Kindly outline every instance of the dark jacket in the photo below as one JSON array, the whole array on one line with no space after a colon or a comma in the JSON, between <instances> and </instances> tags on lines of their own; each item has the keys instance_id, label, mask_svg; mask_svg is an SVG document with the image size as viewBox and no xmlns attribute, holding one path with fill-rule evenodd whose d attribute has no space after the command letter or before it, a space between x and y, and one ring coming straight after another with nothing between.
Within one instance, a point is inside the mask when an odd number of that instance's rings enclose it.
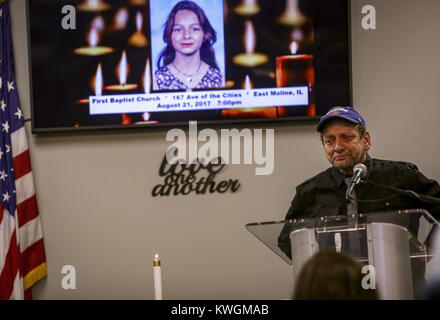
<instances>
[{"instance_id":1,"label":"dark jacket","mask_svg":"<svg viewBox=\"0 0 440 320\"><path fill-rule=\"evenodd\" d=\"M427 209L437 220L440 216L440 204L430 204L406 195L397 195L392 191L372 186L370 182L407 190L412 190L420 194L427 195L440 198L440 185L435 181L425 177L414 164L406 162L373 159L368 156L365 164L368 170L365 178L366 182L356 186L357 199L370 200L385 199L377 202L358 202L358 213L367 213L407 209ZM296 194L286 215L285 219L311 218L327 216L347 215L347 206L345 195L347 187L344 181L345 176L338 169L331 167L297 186ZM278 240L280 248L290 257L290 228L284 228ZM410 231L417 234L418 222L411 224Z\"/></svg>"}]
</instances>

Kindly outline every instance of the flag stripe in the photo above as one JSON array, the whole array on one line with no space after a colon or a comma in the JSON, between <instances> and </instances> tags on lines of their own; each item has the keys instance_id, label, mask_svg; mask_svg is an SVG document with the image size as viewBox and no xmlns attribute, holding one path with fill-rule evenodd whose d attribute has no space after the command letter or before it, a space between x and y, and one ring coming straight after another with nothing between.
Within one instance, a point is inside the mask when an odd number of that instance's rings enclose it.
<instances>
[{"instance_id":1,"label":"flag stripe","mask_svg":"<svg viewBox=\"0 0 440 320\"><path fill-rule=\"evenodd\" d=\"M22 153L15 157L14 158L14 165L15 171L14 169L15 180L19 179L30 172L31 172L30 161L30 155L28 150L26 150L26 151Z\"/></svg>"},{"instance_id":2,"label":"flag stripe","mask_svg":"<svg viewBox=\"0 0 440 320\"><path fill-rule=\"evenodd\" d=\"M25 127L24 126L19 129L11 134L12 148L12 154L14 158L16 157L22 153L28 150L28 147L26 133Z\"/></svg>"},{"instance_id":3,"label":"flag stripe","mask_svg":"<svg viewBox=\"0 0 440 320\"><path fill-rule=\"evenodd\" d=\"M19 204L32 197L35 193L33 181L32 173L28 173L19 179L15 181L17 204Z\"/></svg>"},{"instance_id":4,"label":"flag stripe","mask_svg":"<svg viewBox=\"0 0 440 320\"><path fill-rule=\"evenodd\" d=\"M31 268L33 268L33 266L38 266L44 263L45 261L44 256L42 255L44 252L44 244L43 239L40 239L40 240L36 242L30 246L24 251L21 253L24 258L25 262L23 265L23 270L25 274L31 271Z\"/></svg>"},{"instance_id":5,"label":"flag stripe","mask_svg":"<svg viewBox=\"0 0 440 320\"><path fill-rule=\"evenodd\" d=\"M19 251L16 238L16 234L15 229L11 236L9 249L5 257L5 264L3 269L0 275L0 300L4 300L9 299L13 295L15 290L14 281L18 273L19 269L19 259L16 258L19 256Z\"/></svg>"},{"instance_id":6,"label":"flag stripe","mask_svg":"<svg viewBox=\"0 0 440 320\"><path fill-rule=\"evenodd\" d=\"M20 231L20 247L22 252L39 240L43 238L40 222L38 219L33 219L19 229Z\"/></svg>"},{"instance_id":7,"label":"flag stripe","mask_svg":"<svg viewBox=\"0 0 440 320\"><path fill-rule=\"evenodd\" d=\"M2 217L0 225L0 240L1 244L0 249L0 272L3 272L3 267L4 269L7 253L8 253L11 241L11 234L15 227L15 220L11 217L7 211L6 211L0 206L1 213Z\"/></svg>"},{"instance_id":8,"label":"flag stripe","mask_svg":"<svg viewBox=\"0 0 440 320\"><path fill-rule=\"evenodd\" d=\"M19 227L21 227L33 219L34 219L38 217L38 213L37 200L35 194L34 195L21 203L17 205Z\"/></svg>"},{"instance_id":9,"label":"flag stripe","mask_svg":"<svg viewBox=\"0 0 440 320\"><path fill-rule=\"evenodd\" d=\"M22 287L23 285L21 277L20 272L17 272L16 276L14 280L13 286L14 288L10 297L9 296L9 300L22 300L24 297L24 293Z\"/></svg>"},{"instance_id":10,"label":"flag stripe","mask_svg":"<svg viewBox=\"0 0 440 320\"><path fill-rule=\"evenodd\" d=\"M26 290L25 289L24 295L24 299L27 300L32 300L32 289L30 288Z\"/></svg>"}]
</instances>

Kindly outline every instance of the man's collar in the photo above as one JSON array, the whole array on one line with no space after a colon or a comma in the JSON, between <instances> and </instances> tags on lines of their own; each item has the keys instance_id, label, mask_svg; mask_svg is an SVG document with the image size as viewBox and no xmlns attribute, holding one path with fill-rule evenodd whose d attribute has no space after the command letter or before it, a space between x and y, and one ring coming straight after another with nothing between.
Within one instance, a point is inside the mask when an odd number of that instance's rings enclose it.
<instances>
[{"instance_id":1,"label":"man's collar","mask_svg":"<svg viewBox=\"0 0 440 320\"><path fill-rule=\"evenodd\" d=\"M332 167L331 170L331 172L335 182L336 182L336 186L338 187L342 184L345 184L344 179L347 177L342 173L337 169L338 168Z\"/></svg>"},{"instance_id":2,"label":"man's collar","mask_svg":"<svg viewBox=\"0 0 440 320\"><path fill-rule=\"evenodd\" d=\"M372 161L373 162L372 158L368 155L368 152L366 156L366 160L363 164L367 167L367 173L366 177L363 178L366 180L367 180L373 167Z\"/></svg>"},{"instance_id":3,"label":"man's collar","mask_svg":"<svg viewBox=\"0 0 440 320\"><path fill-rule=\"evenodd\" d=\"M335 181L337 186L339 187L340 185L344 183L345 184L344 180L347 176L342 173L337 169L335 167L331 167L331 172ZM367 168L368 169L367 174L368 175L372 166L371 161L372 163L372 159L367 153L366 158L366 159L363 163Z\"/></svg>"}]
</instances>

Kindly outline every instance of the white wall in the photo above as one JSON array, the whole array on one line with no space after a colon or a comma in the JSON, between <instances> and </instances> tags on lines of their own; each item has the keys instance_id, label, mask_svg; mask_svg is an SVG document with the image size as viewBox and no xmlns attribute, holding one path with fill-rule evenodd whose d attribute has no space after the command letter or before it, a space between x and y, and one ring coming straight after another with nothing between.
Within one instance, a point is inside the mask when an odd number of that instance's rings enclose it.
<instances>
[{"instance_id":1,"label":"white wall","mask_svg":"<svg viewBox=\"0 0 440 320\"><path fill-rule=\"evenodd\" d=\"M292 273L291 268L244 229L245 223L283 219L297 184L328 166L313 126L276 127L275 147L275 172L269 176L255 176L253 166L229 166L219 178L238 178L242 183L242 189L235 194L156 198L150 196L153 186L161 182L157 172L166 148L165 132L152 132L110 134L64 135L56 137L40 137L29 134L32 161L41 218L44 232L49 276L34 288L34 297L38 299L153 299L152 257L157 252L161 253L164 294L165 299L280 299L289 297L292 290ZM426 175L438 180L440 176L438 143L440 132L438 123L440 65L437 59L440 48L438 41L440 2L436 0L352 0L353 77L354 105L365 117L373 140L372 157L407 160L417 164ZM12 0L13 30L19 88L22 102L28 117L30 105L24 0ZM377 8L377 31L364 31L361 27L361 7L370 3ZM61 287L61 267L68 264L77 267L77 291L64 291Z\"/></svg>"}]
</instances>

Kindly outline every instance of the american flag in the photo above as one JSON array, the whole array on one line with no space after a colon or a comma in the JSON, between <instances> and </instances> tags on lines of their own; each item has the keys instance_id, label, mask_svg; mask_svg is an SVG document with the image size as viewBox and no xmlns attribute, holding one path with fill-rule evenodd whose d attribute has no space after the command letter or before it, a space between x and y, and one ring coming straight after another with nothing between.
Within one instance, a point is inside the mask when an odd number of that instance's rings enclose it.
<instances>
[{"instance_id":1,"label":"american flag","mask_svg":"<svg viewBox=\"0 0 440 320\"><path fill-rule=\"evenodd\" d=\"M12 44L9 5L9 0L0 0L0 300L31 298L31 287L39 280L46 276L46 262L42 232L35 193L29 153L23 115L20 106L15 79Z\"/></svg>"}]
</instances>

